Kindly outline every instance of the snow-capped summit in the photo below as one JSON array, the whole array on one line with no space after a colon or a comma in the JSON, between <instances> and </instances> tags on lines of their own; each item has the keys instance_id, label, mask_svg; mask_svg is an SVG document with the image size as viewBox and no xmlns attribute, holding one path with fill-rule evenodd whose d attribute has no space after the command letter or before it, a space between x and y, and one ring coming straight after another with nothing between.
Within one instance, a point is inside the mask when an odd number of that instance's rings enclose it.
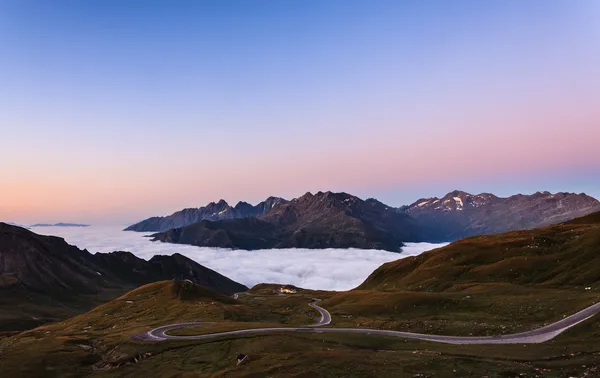
<instances>
[{"instance_id":1,"label":"snow-capped summit","mask_svg":"<svg viewBox=\"0 0 600 378\"><path fill-rule=\"evenodd\" d=\"M537 227L565 221L600 210L600 203L595 199L584 194L539 192L529 195L518 194L505 198L498 197L489 193L483 193L475 195L466 192L455 190L442 197L423 198L410 205L402 207L398 211L406 213L417 219L425 227L429 228L430 240L441 241L448 241L474 235Z\"/></svg>"},{"instance_id":2,"label":"snow-capped summit","mask_svg":"<svg viewBox=\"0 0 600 378\"><path fill-rule=\"evenodd\" d=\"M434 197L421 199L403 209L405 211L409 213L424 211L439 211L443 212L456 211L462 211L466 209L483 206L498 198L492 194L486 193L475 195L470 194L466 192L456 190L447 194L443 198Z\"/></svg>"}]
</instances>

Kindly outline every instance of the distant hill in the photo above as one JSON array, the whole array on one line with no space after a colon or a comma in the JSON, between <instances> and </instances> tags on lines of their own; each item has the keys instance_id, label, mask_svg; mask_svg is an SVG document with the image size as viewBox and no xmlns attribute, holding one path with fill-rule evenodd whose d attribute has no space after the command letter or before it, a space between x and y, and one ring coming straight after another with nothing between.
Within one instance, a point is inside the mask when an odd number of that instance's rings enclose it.
<instances>
[{"instance_id":1,"label":"distant hill","mask_svg":"<svg viewBox=\"0 0 600 378\"><path fill-rule=\"evenodd\" d=\"M87 224L66 223L64 223L60 222L62 223L49 224L41 223L31 225L30 227L89 227L89 225Z\"/></svg>"},{"instance_id":2,"label":"distant hill","mask_svg":"<svg viewBox=\"0 0 600 378\"><path fill-rule=\"evenodd\" d=\"M492 194L486 193L475 195L460 191L453 191L441 198L435 197L421 199L408 206L401 207L399 211L414 218L422 225L424 234L428 241L436 242L457 240L468 236L506 232L512 230L528 229L562 222L600 210L600 201L584 194L538 192L531 195L518 194L505 198L498 197Z\"/></svg>"},{"instance_id":3,"label":"distant hill","mask_svg":"<svg viewBox=\"0 0 600 378\"><path fill-rule=\"evenodd\" d=\"M557 288L595 286L600 287L600 212L565 223L528 230L514 231L500 234L470 237L460 240L442 248L426 252L418 256L402 259L384 264L369 276L357 289L362 290L406 290L434 292L454 291L475 285L486 283L502 283L508 285L538 285L550 288Z\"/></svg>"},{"instance_id":4,"label":"distant hill","mask_svg":"<svg viewBox=\"0 0 600 378\"><path fill-rule=\"evenodd\" d=\"M97 253L93 255L95 263L108 271L119 280L137 285L168 279L189 280L195 283L212 289L220 293L227 295L246 290L246 287L210 269L205 267L182 255L177 253L169 256L165 255L156 255L147 261L139 258L129 252L112 252L110 253Z\"/></svg>"},{"instance_id":5,"label":"distant hill","mask_svg":"<svg viewBox=\"0 0 600 378\"><path fill-rule=\"evenodd\" d=\"M217 202L212 202L203 207L197 208L189 208L176 212L169 216L159 217L152 217L130 226L124 231L152 232L159 232L187 226L203 220L209 220L213 221L251 217L264 214L277 205L287 203L284 199L276 197L269 197L264 201L254 206L246 202L239 202L232 208L224 199Z\"/></svg>"},{"instance_id":6,"label":"distant hill","mask_svg":"<svg viewBox=\"0 0 600 378\"><path fill-rule=\"evenodd\" d=\"M255 217L217 221L213 222L205 220L186 227L171 230L153 235L154 240L203 246L244 249L283 248L357 248L399 251L405 241L422 241L418 225L410 216L398 212L393 208L373 199L364 200L346 193L319 192L314 195L310 193L286 203L281 203L266 213Z\"/></svg>"},{"instance_id":7,"label":"distant hill","mask_svg":"<svg viewBox=\"0 0 600 378\"><path fill-rule=\"evenodd\" d=\"M155 256L149 261L138 258L129 252L98 253L93 255L68 244L61 238L50 236L41 236L22 228L0 223L0 331L23 329L77 314L115 297L142 284L161 280L186 279L227 295L248 289L245 286L233 281L178 254L171 256Z\"/></svg>"}]
</instances>

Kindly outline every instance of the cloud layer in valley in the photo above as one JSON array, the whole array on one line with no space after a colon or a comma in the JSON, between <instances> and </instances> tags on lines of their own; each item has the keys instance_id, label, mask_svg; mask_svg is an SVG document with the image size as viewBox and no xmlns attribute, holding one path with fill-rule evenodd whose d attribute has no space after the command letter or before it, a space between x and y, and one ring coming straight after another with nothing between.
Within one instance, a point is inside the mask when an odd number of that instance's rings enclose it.
<instances>
[{"instance_id":1,"label":"cloud layer in valley","mask_svg":"<svg viewBox=\"0 0 600 378\"><path fill-rule=\"evenodd\" d=\"M126 232L116 227L91 227L83 228L38 227L31 229L38 234L61 236L69 243L92 252L130 251L141 258L148 259L157 254L168 255L179 253L188 257L199 263L249 287L264 282L292 284L303 288L330 290L346 290L354 288L364 281L370 273L383 263L418 254L445 245L426 243L408 243L401 254L375 250L345 249L280 249L249 251L221 249L153 242L142 233Z\"/></svg>"}]
</instances>

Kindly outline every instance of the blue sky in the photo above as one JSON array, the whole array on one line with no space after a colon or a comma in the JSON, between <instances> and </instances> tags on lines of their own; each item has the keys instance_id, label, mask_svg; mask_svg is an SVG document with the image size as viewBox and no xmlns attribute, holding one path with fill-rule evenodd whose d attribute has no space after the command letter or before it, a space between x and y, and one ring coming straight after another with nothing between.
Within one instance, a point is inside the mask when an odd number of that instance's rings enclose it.
<instances>
[{"instance_id":1,"label":"blue sky","mask_svg":"<svg viewBox=\"0 0 600 378\"><path fill-rule=\"evenodd\" d=\"M126 221L219 199L258 201L270 195L293 197L310 190L342 190L400 205L456 188L505 194L543 190L585 191L599 197L600 154L595 143L600 137L600 2L592 1L56 1L4 1L0 3L0 174L4 179L5 194L0 199L0 218L17 221L80 220L90 222Z\"/></svg>"}]
</instances>

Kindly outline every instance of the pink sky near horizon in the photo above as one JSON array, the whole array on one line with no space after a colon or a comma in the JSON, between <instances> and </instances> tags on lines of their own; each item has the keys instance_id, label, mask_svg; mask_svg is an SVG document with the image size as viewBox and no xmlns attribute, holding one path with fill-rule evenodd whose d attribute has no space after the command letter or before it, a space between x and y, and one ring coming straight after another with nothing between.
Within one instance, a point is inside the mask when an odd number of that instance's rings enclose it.
<instances>
[{"instance_id":1,"label":"pink sky near horizon","mask_svg":"<svg viewBox=\"0 0 600 378\"><path fill-rule=\"evenodd\" d=\"M343 147L321 148L308 152L294 151L279 154L277 159L253 154L244 158L238 157L215 164L191 161L180 165L171 162L148 166L120 163L106 167L90 165L90 169L75 175L65 168L48 166L34 177L20 176L3 183L3 193L10 201L3 201L0 211L3 219L26 223L64 221L132 221L154 215L166 215L185 207L198 207L225 197L232 204L244 200L255 203L271 195L293 198L309 191L327 190L342 191L376 197L381 189L397 188L398 199L388 204L398 206L418 200L402 193L406 188L436 188L435 195L442 195L455 188L446 183L481 181L502 177L509 181L524 175L564 175L571 170L597 172L600 167L600 127L595 128L596 118L578 123L576 127L551 127L541 130L523 125L515 132L507 132L505 127L496 127L485 133L471 131L472 136L456 135L451 129L434 136L424 135L411 141L401 142L392 139L374 140L367 136L352 143L344 140ZM515 194L520 186L514 182ZM563 119L553 121L563 125Z\"/></svg>"},{"instance_id":2,"label":"pink sky near horizon","mask_svg":"<svg viewBox=\"0 0 600 378\"><path fill-rule=\"evenodd\" d=\"M541 190L584 192L600 198L600 2L550 0L541 2L457 0L453 2L335 1L291 5L267 1L251 10L242 2L210 7L201 2L175 7L158 2L142 9L128 9L127 2L63 3L59 0L52 8L41 2L0 2L0 84L0 220L30 224L39 222L130 223L150 216L169 214L185 207L198 207L223 198L232 205L241 200L256 203L272 195L291 198L320 190L344 191L363 197L375 197L392 206L406 205L422 197L440 196L454 189L503 195Z\"/></svg>"}]
</instances>

